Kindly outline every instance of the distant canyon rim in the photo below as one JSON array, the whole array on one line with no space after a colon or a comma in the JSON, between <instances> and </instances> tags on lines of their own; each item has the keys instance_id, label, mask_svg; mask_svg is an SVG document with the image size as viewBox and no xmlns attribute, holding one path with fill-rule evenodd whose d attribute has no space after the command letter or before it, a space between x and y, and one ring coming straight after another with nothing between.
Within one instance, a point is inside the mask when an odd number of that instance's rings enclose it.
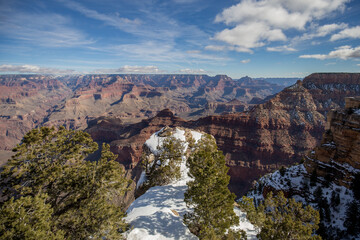
<instances>
[{"instance_id":1,"label":"distant canyon rim","mask_svg":"<svg viewBox=\"0 0 360 240\"><path fill-rule=\"evenodd\" d=\"M224 75L212 77L205 75L92 75L59 77L35 75L0 75L1 116L0 121L0 149L6 152L17 144L25 133L34 127L63 125L75 129L85 129L96 141L110 143L112 151L119 155L117 160L125 165L133 179L137 180L141 171L139 165L143 144L151 134L166 126L180 126L195 129L211 134L216 138L219 148L223 151L230 169L229 173L231 177L230 189L240 196L249 189L253 180L266 173L277 169L281 166L288 166L300 160L306 153L318 144L324 131L327 111L344 107L344 97L360 96L360 73L315 73L284 89L284 85L271 83L261 79L245 78L234 80Z\"/></svg>"}]
</instances>

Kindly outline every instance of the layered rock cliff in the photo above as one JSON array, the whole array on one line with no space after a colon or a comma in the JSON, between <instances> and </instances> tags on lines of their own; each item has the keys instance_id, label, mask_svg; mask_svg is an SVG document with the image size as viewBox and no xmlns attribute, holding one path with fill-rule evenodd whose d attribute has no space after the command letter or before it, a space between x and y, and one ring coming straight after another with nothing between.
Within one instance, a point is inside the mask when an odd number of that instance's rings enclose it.
<instances>
[{"instance_id":1,"label":"layered rock cliff","mask_svg":"<svg viewBox=\"0 0 360 240\"><path fill-rule=\"evenodd\" d=\"M70 96L71 91L68 87L58 80L49 76L25 75L4 75L0 77L0 150L11 150L28 131L42 123L47 117L49 112L53 108L60 102Z\"/></svg>"},{"instance_id":2,"label":"layered rock cliff","mask_svg":"<svg viewBox=\"0 0 360 240\"><path fill-rule=\"evenodd\" d=\"M309 173L316 172L319 176L333 180L338 185L350 188L352 180L356 173L360 172L360 97L354 98L345 98L346 102L345 109L341 110L334 110L329 113L324 135L320 145L315 148L306 158L304 165Z\"/></svg>"},{"instance_id":3,"label":"layered rock cliff","mask_svg":"<svg viewBox=\"0 0 360 240\"><path fill-rule=\"evenodd\" d=\"M4 149L8 150L15 146L26 132L35 127L45 125L56 126L63 125L69 128L78 129L85 129L90 121L99 117L120 118L122 123L134 123L154 116L163 109L168 108L176 114L187 119L193 119L211 114L220 114L225 111L243 111L247 106L247 101L253 97L263 98L281 90L281 86L264 82L265 81L253 83L250 78L246 83L234 80L224 75L212 77L205 75L87 75L59 77L35 75L1 75L0 80L0 104L1 114L0 150ZM242 100L241 104L235 101Z\"/></svg>"},{"instance_id":4,"label":"layered rock cliff","mask_svg":"<svg viewBox=\"0 0 360 240\"><path fill-rule=\"evenodd\" d=\"M267 174L256 182L248 195L258 201L262 199L270 191L275 192L284 191L286 196L295 198L296 200L301 201L305 204L309 204L319 210L321 219L319 232L324 239L351 239L359 237L360 232L349 230L353 224L359 224L353 219L349 218L354 210L350 210L352 206L360 206L359 199L356 199L355 188L359 189L359 186L354 186L354 180L360 176L360 97L354 97L352 98L346 98L345 108L337 110L332 110L328 113L325 131L321 143L310 152L306 156L304 163L287 168L284 168L271 174Z\"/></svg>"},{"instance_id":5,"label":"layered rock cliff","mask_svg":"<svg viewBox=\"0 0 360 240\"><path fill-rule=\"evenodd\" d=\"M253 180L266 173L284 166L288 166L300 160L305 154L319 143L325 126L326 113L333 107L344 106L344 99L340 100L339 96L343 97L360 95L360 74L313 74L292 86L283 90L274 97L265 103L257 106L248 112L226 114L215 116L210 116L191 121L186 121L176 117L168 111L148 120L122 129L122 137L117 141L112 142L113 149L121 156L121 161L126 161L130 164L136 165L140 158L142 141L165 125L174 126L181 126L201 130L214 136L220 149L225 153L227 163L230 167L231 183L230 188L239 195L247 191ZM93 127L88 130L94 135L101 136L97 132ZM332 88L328 86L339 86Z\"/></svg>"}]
</instances>

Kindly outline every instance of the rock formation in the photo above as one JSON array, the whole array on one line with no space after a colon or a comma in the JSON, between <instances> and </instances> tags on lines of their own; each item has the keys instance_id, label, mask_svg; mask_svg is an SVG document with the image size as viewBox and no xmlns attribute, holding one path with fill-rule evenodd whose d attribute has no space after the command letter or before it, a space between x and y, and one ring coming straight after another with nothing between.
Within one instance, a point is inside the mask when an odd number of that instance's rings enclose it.
<instances>
[{"instance_id":1,"label":"rock formation","mask_svg":"<svg viewBox=\"0 0 360 240\"><path fill-rule=\"evenodd\" d=\"M332 110L328 113L326 126L321 143L310 152L306 156L304 163L281 169L265 176L261 178L253 185L253 189L247 194L258 202L271 191L273 192L284 191L286 196L295 198L296 200L311 205L320 211L321 221L319 232L324 239L352 239L357 236L349 236L355 232L349 232L349 221L346 225L346 219L349 214L349 207L358 201L352 184L356 177L360 172L360 97L346 98L345 109Z\"/></svg>"},{"instance_id":2,"label":"rock formation","mask_svg":"<svg viewBox=\"0 0 360 240\"><path fill-rule=\"evenodd\" d=\"M354 175L360 171L360 97L354 98L346 98L345 110L334 110L328 113L328 118L325 130L321 144L314 149L307 157L304 165L309 173L316 171L318 176L333 180L338 185L349 188Z\"/></svg>"},{"instance_id":3,"label":"rock formation","mask_svg":"<svg viewBox=\"0 0 360 240\"><path fill-rule=\"evenodd\" d=\"M0 150L9 150L15 146L26 132L35 127L44 125L53 126L63 125L69 128L78 129L85 129L90 121L99 117L120 118L123 124L139 122L143 119L153 117L161 110L168 108L177 115L187 119L193 119L211 114L220 114L224 111L243 111L247 105L247 101L253 97L263 98L270 94L280 91L282 87L275 84L270 84L263 81L254 83L250 79L245 83L234 80L224 75L212 77L205 75L87 75L58 77L35 75L1 75L0 80L0 124L1 128L0 137ZM217 107L204 110L209 102ZM243 104L235 101L228 102L235 99L241 100Z\"/></svg>"},{"instance_id":4,"label":"rock formation","mask_svg":"<svg viewBox=\"0 0 360 240\"><path fill-rule=\"evenodd\" d=\"M344 106L344 100L337 96L353 96L360 95L360 74L313 74L292 86L283 90L274 97L265 103L257 106L248 112L226 114L215 116L210 116L191 121L186 121L175 116L167 110L153 118L121 129L121 137L111 143L115 152L120 155L119 160L136 165L140 158L143 141L153 133L166 125L173 126L182 126L203 131L212 135L216 138L218 146L225 154L230 170L231 179L230 188L239 195L245 193L249 188L252 181L264 174L284 166L288 166L300 160L305 154L319 143L324 130L326 114L331 108ZM92 127L88 130L94 135L102 136L95 131L103 131Z\"/></svg>"},{"instance_id":5,"label":"rock formation","mask_svg":"<svg viewBox=\"0 0 360 240\"><path fill-rule=\"evenodd\" d=\"M27 75L2 75L0 78L0 150L10 150L18 143L19 143L24 134L26 133L43 122L47 117L52 108L55 108L58 103L69 97L71 90L59 80L49 76Z\"/></svg>"}]
</instances>

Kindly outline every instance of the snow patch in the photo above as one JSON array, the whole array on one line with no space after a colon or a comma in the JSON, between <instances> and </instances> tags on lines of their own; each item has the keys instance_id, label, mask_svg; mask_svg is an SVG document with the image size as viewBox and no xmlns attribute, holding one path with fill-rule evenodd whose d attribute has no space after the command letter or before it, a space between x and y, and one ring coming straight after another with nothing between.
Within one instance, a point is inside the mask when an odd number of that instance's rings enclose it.
<instances>
[{"instance_id":1,"label":"snow patch","mask_svg":"<svg viewBox=\"0 0 360 240\"><path fill-rule=\"evenodd\" d=\"M190 131L194 140L195 140L195 144L196 143L200 140L203 135L204 134L199 133L201 132L194 131Z\"/></svg>"},{"instance_id":2,"label":"snow patch","mask_svg":"<svg viewBox=\"0 0 360 240\"><path fill-rule=\"evenodd\" d=\"M276 171L261 178L258 181L255 189L248 194L248 197L254 198L257 202L263 199L262 190L264 186L269 186L276 190L282 190L286 191L289 190L290 186L295 194L293 197L296 201L300 201L304 204L310 204L313 208L317 209L317 205L314 198L309 198L309 196L303 196L297 193L301 193L305 182L309 185L310 196L314 196L314 193L319 186L322 190L323 194L322 197L326 199L329 204L331 203L332 192L339 194L340 204L334 208L330 208L331 218L331 222L326 224L331 225L334 229L345 230L344 223L345 222L347 205L353 200L353 193L343 186L336 185L335 183L332 183L327 187L319 182L325 182L324 178L318 176L318 181L314 187L309 184L309 178L306 177L308 174L303 164L301 164L287 168L283 177L280 173L280 171ZM347 164L340 167L342 167L351 172L358 172L353 168ZM334 163L331 167L335 167Z\"/></svg>"},{"instance_id":3,"label":"snow patch","mask_svg":"<svg viewBox=\"0 0 360 240\"><path fill-rule=\"evenodd\" d=\"M136 185L136 189L140 187L147 179L146 180L146 175L144 171L143 170L138 181Z\"/></svg>"},{"instance_id":4,"label":"snow patch","mask_svg":"<svg viewBox=\"0 0 360 240\"><path fill-rule=\"evenodd\" d=\"M156 186L151 188L144 194L135 200L130 206L127 212L126 221L134 228L125 234L125 238L129 240L161 240L170 239L189 240L198 238L190 232L186 225L183 224L183 216L188 210L184 201L184 194L187 189L186 183L192 179L188 175L188 169L186 166L186 158L184 155L180 166L181 176L179 180L164 186ZM257 239L254 226L246 219L246 215L237 208L233 209L240 218L240 226L233 226L234 229L241 229L245 230L249 240ZM165 137L158 136L164 130L162 129L153 134L145 143L155 155L159 153L158 146L162 146ZM172 135L179 140L184 141L185 151L188 144L185 137L185 131L181 129L176 128ZM199 141L204 134L196 131L190 131L195 141ZM143 172L139 180L141 184L145 179L145 173Z\"/></svg>"}]
</instances>

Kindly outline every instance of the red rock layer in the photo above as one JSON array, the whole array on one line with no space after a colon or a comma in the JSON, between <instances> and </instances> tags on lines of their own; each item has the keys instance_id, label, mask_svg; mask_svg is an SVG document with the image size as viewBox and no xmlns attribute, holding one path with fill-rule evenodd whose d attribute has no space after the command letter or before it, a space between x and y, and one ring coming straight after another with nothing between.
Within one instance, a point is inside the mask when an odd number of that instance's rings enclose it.
<instances>
[{"instance_id":1,"label":"red rock layer","mask_svg":"<svg viewBox=\"0 0 360 240\"><path fill-rule=\"evenodd\" d=\"M325 114L332 106L344 106L344 96L353 96L360 95L360 74L323 74L314 74L281 92L267 102L256 107L249 112L204 117L194 121L186 121L175 117L167 111L163 112L152 119L142 121L141 123L130 126L121 130L121 139L111 142L112 149L122 157L119 161L125 162L129 165L136 165L141 155L141 146L150 135L165 125L192 128L206 132L214 136L220 149L224 152L230 169L231 181L231 188L238 194L244 193L250 186L251 182L263 174L278 168L283 165L288 166L301 159L306 152L314 148L320 140L325 127ZM332 93L337 96L342 95L342 101L339 97L329 98Z\"/></svg>"},{"instance_id":2,"label":"red rock layer","mask_svg":"<svg viewBox=\"0 0 360 240\"><path fill-rule=\"evenodd\" d=\"M320 176L331 179L339 185L342 185L349 188L354 174L360 172L360 97L348 99L345 110L334 110L328 113L327 127L320 145L318 146L308 155L304 164L309 174L310 174L316 169L317 174Z\"/></svg>"}]
</instances>

